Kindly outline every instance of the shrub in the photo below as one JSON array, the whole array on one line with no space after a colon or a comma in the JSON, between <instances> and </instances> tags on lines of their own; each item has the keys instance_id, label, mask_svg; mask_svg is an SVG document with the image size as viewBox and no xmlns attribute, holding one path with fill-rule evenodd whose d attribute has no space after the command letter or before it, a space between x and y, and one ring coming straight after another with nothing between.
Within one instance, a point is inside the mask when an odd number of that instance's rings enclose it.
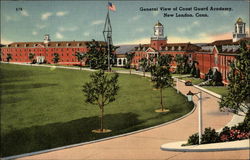
<instances>
[{"instance_id":1,"label":"shrub","mask_svg":"<svg viewBox=\"0 0 250 160\"><path fill-rule=\"evenodd\" d=\"M211 143L219 142L220 140L219 134L214 130L216 129L212 129L209 127L210 128L205 128L204 134L202 136L201 142L202 144Z\"/></svg>"},{"instance_id":2,"label":"shrub","mask_svg":"<svg viewBox=\"0 0 250 160\"><path fill-rule=\"evenodd\" d=\"M199 144L199 138L198 133L194 133L196 134L191 135L188 140L188 143L186 144L191 145L195 145Z\"/></svg>"},{"instance_id":3,"label":"shrub","mask_svg":"<svg viewBox=\"0 0 250 160\"><path fill-rule=\"evenodd\" d=\"M237 140L241 140L245 139L250 138L250 112L248 112L243 122L230 128L230 127L225 126L221 132L219 133L216 132L215 129L207 128L206 127L203 135L202 133L202 137L201 142L203 144L220 142L233 141ZM199 144L199 137L197 133L189 137L188 142L187 144L183 144L186 145L194 145Z\"/></svg>"}]
</instances>

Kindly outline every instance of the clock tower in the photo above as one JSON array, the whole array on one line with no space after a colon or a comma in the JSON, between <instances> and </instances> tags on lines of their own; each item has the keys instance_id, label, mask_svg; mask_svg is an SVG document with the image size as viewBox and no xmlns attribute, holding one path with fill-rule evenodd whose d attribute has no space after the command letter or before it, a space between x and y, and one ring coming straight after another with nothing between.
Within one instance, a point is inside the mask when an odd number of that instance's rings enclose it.
<instances>
[{"instance_id":1,"label":"clock tower","mask_svg":"<svg viewBox=\"0 0 250 160\"><path fill-rule=\"evenodd\" d=\"M166 45L167 41L167 37L164 37L164 27L158 20L158 24L157 22L154 26L154 35L155 36L151 37L151 41L150 46L155 49L158 50L160 50L161 47L165 45Z\"/></svg>"},{"instance_id":2,"label":"clock tower","mask_svg":"<svg viewBox=\"0 0 250 160\"><path fill-rule=\"evenodd\" d=\"M238 18L238 19L235 24L235 32L233 34L233 42L235 42L243 38L247 37L247 35L245 25L246 23L243 22L242 18Z\"/></svg>"},{"instance_id":3,"label":"clock tower","mask_svg":"<svg viewBox=\"0 0 250 160\"><path fill-rule=\"evenodd\" d=\"M52 40L50 40L50 36L51 35L48 34L44 35L44 43L47 44Z\"/></svg>"}]
</instances>

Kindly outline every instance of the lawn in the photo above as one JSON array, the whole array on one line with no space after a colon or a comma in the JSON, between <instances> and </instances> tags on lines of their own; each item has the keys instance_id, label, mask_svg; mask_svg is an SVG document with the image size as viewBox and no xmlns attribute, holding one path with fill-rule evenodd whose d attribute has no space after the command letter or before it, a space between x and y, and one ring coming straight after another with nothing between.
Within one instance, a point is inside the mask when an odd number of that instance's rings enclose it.
<instances>
[{"instance_id":1,"label":"lawn","mask_svg":"<svg viewBox=\"0 0 250 160\"><path fill-rule=\"evenodd\" d=\"M160 107L160 98L159 90L153 90L151 82L146 78L135 75L120 74L119 81L120 89L116 101L106 106L105 111L104 124L105 128L111 129L113 132L102 134L92 133L91 130L99 128L99 107L85 103L82 91L82 85L89 80L89 76L91 72L76 70L62 69L42 67L24 66L9 64L0 64L1 77L0 81L1 97L1 157L31 152L94 140L129 132L163 123L177 118L189 112L193 108L193 104L187 102L185 96L176 93L173 88L164 89L164 103L171 111L167 113L155 113L154 110Z\"/></svg>"},{"instance_id":2,"label":"lawn","mask_svg":"<svg viewBox=\"0 0 250 160\"><path fill-rule=\"evenodd\" d=\"M191 81L192 83L192 84L196 85L201 83L205 80L199 78L189 77L181 77L183 78L179 78L186 81Z\"/></svg>"},{"instance_id":3,"label":"lawn","mask_svg":"<svg viewBox=\"0 0 250 160\"><path fill-rule=\"evenodd\" d=\"M228 90L227 87L223 86L203 86L203 88L207 89L220 95L225 96L228 94Z\"/></svg>"}]
</instances>

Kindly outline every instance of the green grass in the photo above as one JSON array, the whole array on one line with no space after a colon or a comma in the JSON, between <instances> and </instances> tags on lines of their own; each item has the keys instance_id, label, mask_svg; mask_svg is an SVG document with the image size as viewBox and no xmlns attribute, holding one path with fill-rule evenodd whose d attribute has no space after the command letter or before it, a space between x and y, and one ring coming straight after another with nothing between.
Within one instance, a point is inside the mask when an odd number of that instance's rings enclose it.
<instances>
[{"instance_id":1,"label":"green grass","mask_svg":"<svg viewBox=\"0 0 250 160\"><path fill-rule=\"evenodd\" d=\"M179 78L186 81L190 81L193 82L191 83L195 85L199 84L204 81L203 79L190 77L182 77L184 78Z\"/></svg>"},{"instance_id":2,"label":"green grass","mask_svg":"<svg viewBox=\"0 0 250 160\"><path fill-rule=\"evenodd\" d=\"M218 87L214 86L203 86L203 88L207 89L220 95L225 96L228 94L228 90L227 87L223 86L216 86Z\"/></svg>"},{"instance_id":3,"label":"green grass","mask_svg":"<svg viewBox=\"0 0 250 160\"><path fill-rule=\"evenodd\" d=\"M193 108L193 104L187 102L185 96L176 93L173 88L164 89L164 100L165 106L169 108L171 112L165 113L155 113L154 110L160 108L160 94L158 90L153 90L152 85L148 78L143 78L136 75L132 75L120 74L119 81L120 89L116 101L106 106L105 111L104 124L105 128L111 129L113 132L102 134L91 133L91 130L99 128L99 116L100 112L98 107L84 102L85 97L82 92L82 85L89 80L89 76L91 72L75 70L42 67L14 65L10 64L0 64L1 78L0 77L1 100L1 157L31 152L58 147L66 145L84 142L121 134L156 125L178 118L187 113Z\"/></svg>"}]
</instances>

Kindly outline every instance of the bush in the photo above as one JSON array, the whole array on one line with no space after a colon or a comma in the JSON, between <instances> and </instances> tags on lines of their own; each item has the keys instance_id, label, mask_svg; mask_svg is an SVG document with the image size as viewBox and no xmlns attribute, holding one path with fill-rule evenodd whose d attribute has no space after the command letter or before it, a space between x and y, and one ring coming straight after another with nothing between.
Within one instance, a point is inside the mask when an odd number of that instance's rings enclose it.
<instances>
[{"instance_id":1,"label":"bush","mask_svg":"<svg viewBox=\"0 0 250 160\"><path fill-rule=\"evenodd\" d=\"M209 127L210 128L205 128L204 134L202 136L201 143L203 144L212 143L219 142L220 140L219 134L214 130L216 129L212 129Z\"/></svg>"},{"instance_id":2,"label":"bush","mask_svg":"<svg viewBox=\"0 0 250 160\"><path fill-rule=\"evenodd\" d=\"M196 134L191 135L188 140L188 143L186 144L191 145L195 145L199 144L199 138L198 133L194 133Z\"/></svg>"}]
</instances>

